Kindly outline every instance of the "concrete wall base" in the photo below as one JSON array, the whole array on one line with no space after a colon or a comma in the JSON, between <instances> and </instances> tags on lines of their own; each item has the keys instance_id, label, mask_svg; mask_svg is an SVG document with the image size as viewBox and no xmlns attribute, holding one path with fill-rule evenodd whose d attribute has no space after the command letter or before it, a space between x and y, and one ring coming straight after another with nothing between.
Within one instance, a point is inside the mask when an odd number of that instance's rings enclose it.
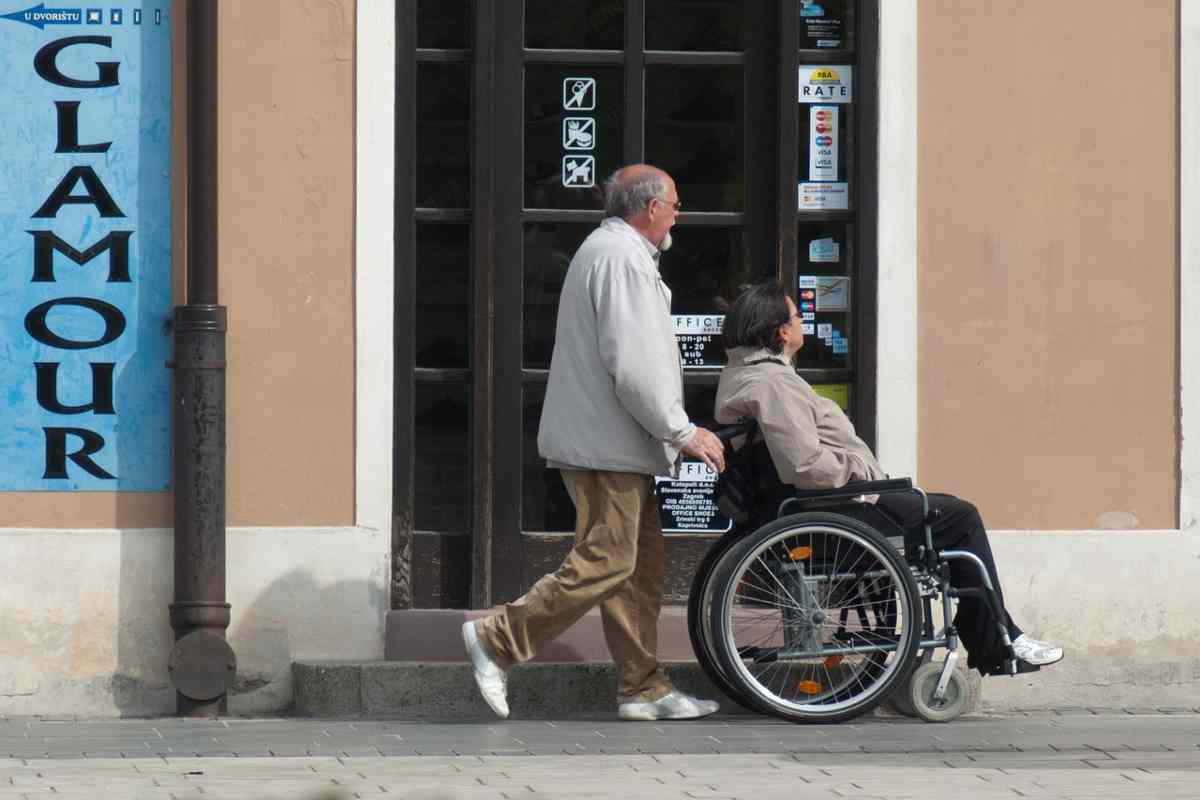
<instances>
[{"instance_id":1,"label":"concrete wall base","mask_svg":"<svg viewBox=\"0 0 1200 800\"><path fill-rule=\"evenodd\" d=\"M1200 536L1200 530L1179 531L994 532L992 538L1007 603L1016 621L1033 636L1063 643L1068 653L1065 662L1031 675L983 682L983 708L1005 710L1077 706L1111 708L1200 708ZM0 715L143 716L173 714L175 697L164 668L173 636L166 617L171 595L172 536L169 530L0 530L0 563L6 566L0 585ZM293 702L293 662L335 657L366 660L384 659L389 534L366 528L234 529L228 535L228 597L234 609L229 635L240 662L230 710L237 715L286 711ZM672 609L664 617L664 655L670 659L688 657L683 609ZM607 661L597 624L583 641L563 645L590 670ZM457 624L439 615L433 624L449 658L459 651ZM570 698L575 689L546 687L549 697ZM588 689L608 699L611 691Z\"/></svg>"},{"instance_id":2,"label":"concrete wall base","mask_svg":"<svg viewBox=\"0 0 1200 800\"><path fill-rule=\"evenodd\" d=\"M172 594L173 539L171 530L6 530L0 530L0 564L5 565L0 587L0 716L57 715L92 717L172 715L176 696L165 669L174 637L167 618ZM387 533L359 528L231 529L227 536L227 597L233 609L228 636L238 658L238 672L229 705L234 714L277 713L292 704L292 662L298 658L336 654L366 659L382 658L390 539Z\"/></svg>"},{"instance_id":3,"label":"concrete wall base","mask_svg":"<svg viewBox=\"0 0 1200 800\"><path fill-rule=\"evenodd\" d=\"M1008 607L1015 621L1030 635L1062 644L1067 652L1063 661L1039 672L1012 678L990 678L983 682L983 707L1000 710L1044 709L1071 706L1122 708L1200 707L1200 580L1200 532L1171 531L994 532L990 535Z\"/></svg>"}]
</instances>

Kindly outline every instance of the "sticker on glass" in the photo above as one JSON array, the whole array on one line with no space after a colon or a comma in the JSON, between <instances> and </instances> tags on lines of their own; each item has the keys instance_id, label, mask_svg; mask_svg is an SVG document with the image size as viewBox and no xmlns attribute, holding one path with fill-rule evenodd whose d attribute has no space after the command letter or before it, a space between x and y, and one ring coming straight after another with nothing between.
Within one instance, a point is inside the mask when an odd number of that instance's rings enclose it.
<instances>
[{"instance_id":1,"label":"sticker on glass","mask_svg":"<svg viewBox=\"0 0 1200 800\"><path fill-rule=\"evenodd\" d=\"M732 522L722 515L716 503L715 492L717 473L702 462L686 460L680 462L678 476L674 478L655 477L658 498L662 530L674 532L703 532L722 533L732 528Z\"/></svg>"},{"instance_id":2,"label":"sticker on glass","mask_svg":"<svg viewBox=\"0 0 1200 800\"><path fill-rule=\"evenodd\" d=\"M852 102L852 67L848 65L822 65L818 66L802 65L799 69L799 102L804 104L823 103L847 104Z\"/></svg>"},{"instance_id":3,"label":"sticker on glass","mask_svg":"<svg viewBox=\"0 0 1200 800\"><path fill-rule=\"evenodd\" d=\"M813 263L837 263L840 259L840 245L831 237L827 237L809 241L809 261Z\"/></svg>"},{"instance_id":4,"label":"sticker on glass","mask_svg":"<svg viewBox=\"0 0 1200 800\"><path fill-rule=\"evenodd\" d=\"M816 48L837 48L841 46L842 20L834 10L831 14L819 0L801 0L800 16L801 20L801 48L809 49Z\"/></svg>"},{"instance_id":5,"label":"sticker on glass","mask_svg":"<svg viewBox=\"0 0 1200 800\"><path fill-rule=\"evenodd\" d=\"M817 325L817 336L822 339L827 339L831 338L833 334L832 329L832 323L821 323Z\"/></svg>"},{"instance_id":6,"label":"sticker on glass","mask_svg":"<svg viewBox=\"0 0 1200 800\"><path fill-rule=\"evenodd\" d=\"M679 350L681 364L684 369L692 369L719 365L720 351L719 337L723 327L724 315L712 314L708 315L671 315L674 332Z\"/></svg>"},{"instance_id":7,"label":"sticker on glass","mask_svg":"<svg viewBox=\"0 0 1200 800\"><path fill-rule=\"evenodd\" d=\"M816 301L816 312L844 312L849 309L850 301L850 278L843 276L821 276L817 278Z\"/></svg>"},{"instance_id":8,"label":"sticker on glass","mask_svg":"<svg viewBox=\"0 0 1200 800\"><path fill-rule=\"evenodd\" d=\"M563 80L563 109L568 110L573 110L577 111L592 110L596 109L596 83L594 78L574 77L568 77Z\"/></svg>"},{"instance_id":9,"label":"sticker on glass","mask_svg":"<svg viewBox=\"0 0 1200 800\"><path fill-rule=\"evenodd\" d=\"M834 106L815 106L811 109L810 118L809 170L809 180L819 182L838 181L838 108Z\"/></svg>"},{"instance_id":10,"label":"sticker on glass","mask_svg":"<svg viewBox=\"0 0 1200 800\"><path fill-rule=\"evenodd\" d=\"M848 184L844 182L826 183L800 182L799 187L798 206L800 210L844 210L849 208L848 197Z\"/></svg>"},{"instance_id":11,"label":"sticker on glass","mask_svg":"<svg viewBox=\"0 0 1200 800\"><path fill-rule=\"evenodd\" d=\"M565 188L589 188L595 185L595 160L593 156L570 155L563 158L562 175L562 183Z\"/></svg>"},{"instance_id":12,"label":"sticker on glass","mask_svg":"<svg viewBox=\"0 0 1200 800\"><path fill-rule=\"evenodd\" d=\"M594 150L596 142L595 119L584 117L566 117L563 121L562 139L564 150Z\"/></svg>"}]
</instances>

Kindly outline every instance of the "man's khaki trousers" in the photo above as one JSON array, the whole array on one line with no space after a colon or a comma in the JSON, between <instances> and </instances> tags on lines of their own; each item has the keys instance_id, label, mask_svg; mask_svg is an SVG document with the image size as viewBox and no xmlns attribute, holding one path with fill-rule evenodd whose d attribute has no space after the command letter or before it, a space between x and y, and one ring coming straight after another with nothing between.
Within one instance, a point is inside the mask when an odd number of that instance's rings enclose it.
<instances>
[{"instance_id":1,"label":"man's khaki trousers","mask_svg":"<svg viewBox=\"0 0 1200 800\"><path fill-rule=\"evenodd\" d=\"M506 605L502 613L476 622L476 633L499 666L505 669L534 657L544 645L561 634L599 603L605 637L618 677L618 701L653 702L673 690L657 659L657 627L663 592L664 546L652 476L602 471L561 470L562 477L576 509L575 545L557 571L540 578L524 596Z\"/></svg>"}]
</instances>

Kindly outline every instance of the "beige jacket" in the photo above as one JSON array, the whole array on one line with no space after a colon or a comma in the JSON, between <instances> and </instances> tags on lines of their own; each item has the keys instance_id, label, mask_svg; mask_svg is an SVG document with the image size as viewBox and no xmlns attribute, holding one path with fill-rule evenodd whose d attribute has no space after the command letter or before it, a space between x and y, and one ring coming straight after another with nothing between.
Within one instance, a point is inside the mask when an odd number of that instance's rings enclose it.
<instances>
[{"instance_id":1,"label":"beige jacket","mask_svg":"<svg viewBox=\"0 0 1200 800\"><path fill-rule=\"evenodd\" d=\"M728 364L722 371L717 392L715 415L718 422L726 424L750 417L758 422L773 462L783 482L804 489L838 488L852 481L884 479L885 474L868 447L856 434L852 424L836 403L820 396L782 357L767 350L746 347L728 350Z\"/></svg>"},{"instance_id":2,"label":"beige jacket","mask_svg":"<svg viewBox=\"0 0 1200 800\"><path fill-rule=\"evenodd\" d=\"M670 315L671 293L659 275L656 248L621 218L610 217L588 236L570 263L559 301L556 334L545 401L538 434L538 450L549 466L658 475L670 474L680 451L696 430L684 411L681 366Z\"/></svg>"}]
</instances>

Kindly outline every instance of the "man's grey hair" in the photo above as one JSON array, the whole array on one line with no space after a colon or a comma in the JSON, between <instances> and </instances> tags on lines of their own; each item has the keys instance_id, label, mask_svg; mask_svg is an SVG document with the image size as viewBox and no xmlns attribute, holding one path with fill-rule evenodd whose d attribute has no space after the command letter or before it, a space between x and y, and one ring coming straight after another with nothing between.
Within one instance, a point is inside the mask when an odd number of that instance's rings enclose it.
<instances>
[{"instance_id":1,"label":"man's grey hair","mask_svg":"<svg viewBox=\"0 0 1200 800\"><path fill-rule=\"evenodd\" d=\"M605 210L608 215L628 220L638 214L649 205L653 199L665 200L667 189L662 173L654 171L647 171L633 177L622 179L622 170L618 169L605 181Z\"/></svg>"}]
</instances>

